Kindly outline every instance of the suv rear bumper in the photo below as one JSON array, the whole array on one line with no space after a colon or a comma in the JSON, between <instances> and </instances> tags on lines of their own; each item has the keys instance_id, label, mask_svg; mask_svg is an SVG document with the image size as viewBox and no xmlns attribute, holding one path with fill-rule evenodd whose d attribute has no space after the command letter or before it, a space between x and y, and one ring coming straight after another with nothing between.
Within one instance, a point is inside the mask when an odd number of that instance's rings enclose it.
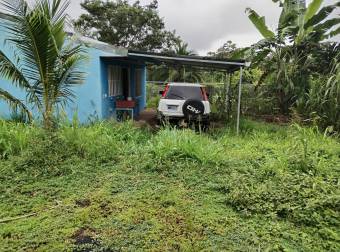
<instances>
[{"instance_id":1,"label":"suv rear bumper","mask_svg":"<svg viewBox=\"0 0 340 252\"><path fill-rule=\"evenodd\" d=\"M158 111L157 115L157 119L159 120L172 121L176 121L183 120L187 121L183 114L182 116L177 115L165 114L161 112ZM200 116L200 120L199 118L193 119L193 121L201 121L206 122L210 120L210 115L208 114L204 114Z\"/></svg>"}]
</instances>

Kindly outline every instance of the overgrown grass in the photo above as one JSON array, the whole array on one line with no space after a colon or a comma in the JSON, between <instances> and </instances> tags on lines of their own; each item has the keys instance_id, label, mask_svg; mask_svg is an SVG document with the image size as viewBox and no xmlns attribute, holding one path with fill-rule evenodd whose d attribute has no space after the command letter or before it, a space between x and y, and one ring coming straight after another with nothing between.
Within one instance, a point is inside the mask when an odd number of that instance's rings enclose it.
<instances>
[{"instance_id":1,"label":"overgrown grass","mask_svg":"<svg viewBox=\"0 0 340 252\"><path fill-rule=\"evenodd\" d=\"M162 251L173 250L196 251L202 250L213 251L340 251L340 193L339 189L340 161L340 145L338 139L325 136L313 128L303 128L296 126L278 126L248 121L242 121L242 135L237 137L232 128L218 129L205 134L199 134L189 130L164 129L154 133L139 129L130 124L100 123L85 127L74 125L65 125L55 132L47 134L37 127L0 121L0 220L10 220L0 224L0 251L130 251L143 250ZM15 220L9 219L33 213L36 215Z\"/></svg>"}]
</instances>

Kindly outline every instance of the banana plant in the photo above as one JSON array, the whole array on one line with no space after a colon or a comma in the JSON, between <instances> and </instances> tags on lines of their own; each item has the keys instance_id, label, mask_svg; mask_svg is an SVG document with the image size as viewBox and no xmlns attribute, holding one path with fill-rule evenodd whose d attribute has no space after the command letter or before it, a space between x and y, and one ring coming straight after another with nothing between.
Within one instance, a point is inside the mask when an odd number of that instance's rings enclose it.
<instances>
[{"instance_id":1,"label":"banana plant","mask_svg":"<svg viewBox=\"0 0 340 252\"><path fill-rule=\"evenodd\" d=\"M288 107L295 103L299 98L303 97L308 89L310 70L311 62L310 55L311 49L319 46L321 42L334 36L340 33L340 17L330 19L329 16L334 10L340 6L340 2L321 8L324 0L313 0L306 9L303 5L296 5L296 1L286 0L273 0L273 2L280 3L282 10L280 17L279 22L275 31L270 30L265 22L265 18L260 16L257 12L249 8L245 9L249 18L259 32L264 38L252 46L248 52L251 60L254 66L260 66L263 70L263 74L259 80L258 85L262 82L270 77L275 81L277 94L280 101L281 112L287 113Z\"/></svg>"},{"instance_id":2,"label":"banana plant","mask_svg":"<svg viewBox=\"0 0 340 252\"><path fill-rule=\"evenodd\" d=\"M336 17L337 18L328 19L329 16L335 9L340 7L340 1L332 5L326 6L320 10L321 5L323 2L323 0L313 0L308 7L302 16L302 22L298 23L298 27L292 30L296 33L291 34L295 37L294 42L297 45L301 44L307 41L318 43L327 39L329 39L339 34L340 34L340 18Z\"/></svg>"},{"instance_id":3,"label":"banana plant","mask_svg":"<svg viewBox=\"0 0 340 252\"><path fill-rule=\"evenodd\" d=\"M81 84L84 78L84 73L80 71L79 65L85 58L83 51L80 45L74 46L67 42L67 35L64 29L67 18L65 11L69 4L69 1L56 0L37 0L31 8L27 1L21 0L2 0L0 4L2 11L0 15L0 20L1 28L5 31L7 36L6 41L13 50L14 60L4 54L0 49L0 77L10 80L12 84L24 90L27 95L27 102L32 105L41 114L46 128L52 127L52 120L57 106L66 104L74 98L72 87ZM31 113L21 100L16 98L4 89L0 89L0 99L4 100L14 107L22 110L31 118Z\"/></svg>"},{"instance_id":4,"label":"banana plant","mask_svg":"<svg viewBox=\"0 0 340 252\"><path fill-rule=\"evenodd\" d=\"M318 43L331 38L339 34L340 34L340 17L329 19L329 15L337 8L340 7L340 1L332 5L326 6L320 9L320 7L324 1L322 0L314 0L309 4L307 8L292 8L292 0L273 0L273 2L280 2L282 10L276 31L270 30L266 24L265 17L261 16L254 10L247 7L246 12L250 20L261 34L264 38L253 46L253 50L254 50L279 46L293 45L298 46L304 43Z\"/></svg>"}]
</instances>

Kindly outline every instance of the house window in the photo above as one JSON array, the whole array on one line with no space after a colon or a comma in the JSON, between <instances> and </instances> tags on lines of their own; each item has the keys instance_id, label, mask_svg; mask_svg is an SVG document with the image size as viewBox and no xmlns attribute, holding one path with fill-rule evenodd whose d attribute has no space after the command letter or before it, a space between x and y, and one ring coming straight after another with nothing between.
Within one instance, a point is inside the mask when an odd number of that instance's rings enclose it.
<instances>
[{"instance_id":1,"label":"house window","mask_svg":"<svg viewBox=\"0 0 340 252\"><path fill-rule=\"evenodd\" d=\"M142 76L143 72L142 69L136 69L135 72L135 76L136 90L136 94L135 94L137 97L142 95Z\"/></svg>"},{"instance_id":2,"label":"house window","mask_svg":"<svg viewBox=\"0 0 340 252\"><path fill-rule=\"evenodd\" d=\"M108 83L109 91L108 89L109 96L118 96L123 95L122 73L122 68L119 66L111 65L109 66L108 67Z\"/></svg>"}]
</instances>

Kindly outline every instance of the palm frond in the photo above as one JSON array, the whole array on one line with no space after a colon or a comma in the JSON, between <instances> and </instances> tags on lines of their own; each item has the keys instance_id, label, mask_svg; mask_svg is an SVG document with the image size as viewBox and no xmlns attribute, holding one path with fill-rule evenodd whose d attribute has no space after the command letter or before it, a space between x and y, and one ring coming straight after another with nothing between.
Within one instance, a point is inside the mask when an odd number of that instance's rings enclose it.
<instances>
[{"instance_id":1,"label":"palm frond","mask_svg":"<svg viewBox=\"0 0 340 252\"><path fill-rule=\"evenodd\" d=\"M8 79L12 80L13 84L17 85L18 87L27 89L31 88L29 83L23 74L20 68L17 67L19 62L18 60L15 65L0 49L0 76L6 79Z\"/></svg>"},{"instance_id":2,"label":"palm frond","mask_svg":"<svg viewBox=\"0 0 340 252\"><path fill-rule=\"evenodd\" d=\"M70 46L66 47L61 51L59 60L56 63L58 64L54 67L60 71L54 71L54 87L51 98L57 103L66 102L64 103L71 102L75 97L73 90L74 86L82 84L84 80L85 76L84 72L80 71L80 66L87 58L82 47L80 45L72 47Z\"/></svg>"},{"instance_id":3,"label":"palm frond","mask_svg":"<svg viewBox=\"0 0 340 252\"><path fill-rule=\"evenodd\" d=\"M0 88L0 100L2 100L9 104L12 109L15 110L19 110L23 112L27 117L29 121L32 121L32 114L22 101L18 99L13 96L8 92Z\"/></svg>"},{"instance_id":4,"label":"palm frond","mask_svg":"<svg viewBox=\"0 0 340 252\"><path fill-rule=\"evenodd\" d=\"M38 94L37 89L36 89L31 85L26 77L25 72L24 70L20 68L20 62L18 59L15 63L10 60L1 50L0 53L0 76L4 78L5 79L11 80L12 84L26 91L30 101L34 101L37 107L40 108L41 102L38 97L37 94Z\"/></svg>"},{"instance_id":5,"label":"palm frond","mask_svg":"<svg viewBox=\"0 0 340 252\"><path fill-rule=\"evenodd\" d=\"M48 121L52 115L54 108L59 102L72 100L74 97L72 86L82 83L84 79L83 74L79 69L79 64L83 59L81 46L69 47L65 47L66 33L64 30L65 23L67 19L67 15L65 11L71 1L65 0L37 0L31 9L25 0L2 0L0 3L1 10L0 15L1 26L6 29L8 36L6 42L11 44L16 49L14 55L20 55L20 61L13 63L3 54L0 54L0 75L12 80L14 83L27 91L27 100L35 105L42 114L47 127L51 124Z\"/></svg>"},{"instance_id":6,"label":"palm frond","mask_svg":"<svg viewBox=\"0 0 340 252\"><path fill-rule=\"evenodd\" d=\"M340 27L332 31L325 35L325 37L329 39L330 38L331 38L340 34Z\"/></svg>"}]
</instances>

